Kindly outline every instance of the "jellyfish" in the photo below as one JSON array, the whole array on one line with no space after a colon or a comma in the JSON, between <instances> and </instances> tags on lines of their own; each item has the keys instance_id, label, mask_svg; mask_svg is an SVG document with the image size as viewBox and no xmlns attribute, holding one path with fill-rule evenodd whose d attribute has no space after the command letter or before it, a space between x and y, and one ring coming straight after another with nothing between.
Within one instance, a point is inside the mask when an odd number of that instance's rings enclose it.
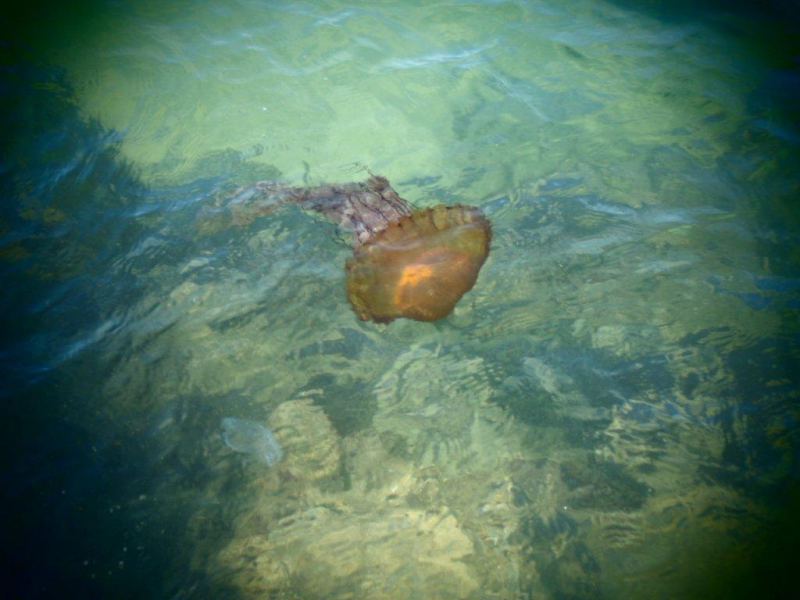
<instances>
[{"instance_id":1,"label":"jellyfish","mask_svg":"<svg viewBox=\"0 0 800 600\"><path fill-rule=\"evenodd\" d=\"M393 189L386 178L372 175L366 182L361 182L305 188L289 188L273 182L260 182L236 191L230 204L237 222L247 222L289 202L322 214L352 236L353 254L346 262L347 297L354 311L361 320L387 323L399 318L433 322L448 316L465 293L472 289L489 252L491 237L491 224L477 207L463 205L443 206L416 210Z\"/></svg>"}]
</instances>

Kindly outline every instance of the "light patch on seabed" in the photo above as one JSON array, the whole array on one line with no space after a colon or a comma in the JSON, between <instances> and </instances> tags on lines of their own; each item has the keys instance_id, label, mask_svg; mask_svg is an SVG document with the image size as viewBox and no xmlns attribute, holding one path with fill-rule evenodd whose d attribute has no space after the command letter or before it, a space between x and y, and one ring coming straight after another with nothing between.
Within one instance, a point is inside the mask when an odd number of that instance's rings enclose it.
<instances>
[{"instance_id":1,"label":"light patch on seabed","mask_svg":"<svg viewBox=\"0 0 800 600\"><path fill-rule=\"evenodd\" d=\"M613 200L634 204L662 201L667 181L654 186L646 172L659 147L684 148L696 160L716 157L735 120L704 121L719 112L738 114L739 90L722 88L717 96L728 105L710 106L696 76L700 56L708 53L716 39L708 32L689 33L678 51L658 54L658 68L632 85L630 72L641 56L620 56L613 47L585 37L572 56L562 41L533 36L513 22L557 28L566 15L549 15L537 4L521 8L486 6L478 15L456 5L448 22L431 17L438 11L403 11L399 5L385 16L369 10L354 10L334 26L315 26L311 14L248 2L222 16L211 7L192 6L193 29L176 26L186 15L180 10L138 5L87 35L83 43L63 56L84 114L123 134L122 154L148 176L177 183L203 157L229 148L250 155L254 147L264 150L250 160L277 167L289 181L300 182L307 164L315 181L342 179L355 162L390 175L393 181L444 174L443 185L461 184L463 168L478 174L469 197L479 201L513 185L577 166L587 176L606 182ZM609 23L599 23L579 10L570 29L605 30L608 36L621 36L622 16L629 46L647 52L663 25L607 7Z\"/></svg>"}]
</instances>

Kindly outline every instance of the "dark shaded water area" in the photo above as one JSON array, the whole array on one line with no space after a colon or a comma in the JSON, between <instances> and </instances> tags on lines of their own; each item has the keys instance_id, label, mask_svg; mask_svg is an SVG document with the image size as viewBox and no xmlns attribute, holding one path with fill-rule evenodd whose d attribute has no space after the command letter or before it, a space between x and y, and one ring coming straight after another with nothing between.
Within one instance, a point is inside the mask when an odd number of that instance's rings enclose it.
<instances>
[{"instance_id":1,"label":"dark shaded water area","mask_svg":"<svg viewBox=\"0 0 800 600\"><path fill-rule=\"evenodd\" d=\"M784 3L760 14L746 7L694 6L519 3L454 4L415 18L416 3L394 3L385 11L336 5L295 5L262 14L248 2L226 6L219 20L155 11L135 14L140 26L224 38L229 14L257 15L289 32L300 25L315 45L299 46L297 64L251 31L244 44L269 47L264 65L318 94L314 72L359 82L366 72L402 82L409 113L448 139L428 155L422 130L419 160L363 143L357 118L333 100L323 119L333 133L316 132L317 120L275 103L264 111L296 133L274 143L223 141L211 125L197 151L177 133L195 126L174 90L163 97L164 119L145 100L157 88L144 85L134 114L108 109L139 86L112 72L117 89L94 92L91 81L111 72L59 58L91 41L82 35L128 16L127 8L100 3L68 15L53 9L42 26L3 32L0 116L3 134L0 174L0 296L4 580L17 597L461 597L466 598L779 597L792 588L798 553L800 293L800 151L800 50ZM350 249L336 229L293 207L240 226L230 223L226 198L234 187L276 178L295 184L366 178L354 162L381 169L403 195L422 205L440 200L475 203L493 220L495 238L485 272L451 317L439 323L361 324L346 304L342 266ZM226 447L221 422L231 416L274 428L286 455L273 469ZM240 49L211 63L201 48L165 44L206 84L205 96L237 103L264 82L209 83ZM669 52L637 56L655 30L654 45L685 51L686 38L707 51L681 73L653 74ZM410 135L389 109L395 90L373 103L345 94L393 140ZM335 62L339 37L318 39L332 24L370 53ZM560 42L551 55L521 45L518 34ZM632 94L599 80L627 68ZM627 41L620 15L641 26L642 45ZM137 46L111 40L103 49L137 57ZM434 21L437 40L410 37ZM651 75L657 81L642 100L636 85ZM383 595L381 573L390 573L395 596ZM741 64L719 66L724 45ZM376 558L352 557L362 544ZM536 59L549 66L538 80Z\"/></svg>"}]
</instances>

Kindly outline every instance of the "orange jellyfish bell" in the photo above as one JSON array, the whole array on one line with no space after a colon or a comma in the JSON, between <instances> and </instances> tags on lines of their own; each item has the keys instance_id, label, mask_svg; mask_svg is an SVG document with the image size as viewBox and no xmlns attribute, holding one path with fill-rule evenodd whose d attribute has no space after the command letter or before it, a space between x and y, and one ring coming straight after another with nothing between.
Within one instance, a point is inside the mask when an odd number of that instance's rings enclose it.
<instances>
[{"instance_id":1,"label":"orange jellyfish bell","mask_svg":"<svg viewBox=\"0 0 800 600\"><path fill-rule=\"evenodd\" d=\"M397 318L408 318L423 321L434 321L448 316L462 296L472 288L489 251L491 236L491 225L478 208L465 206L439 206L429 209L418 211L393 222L355 249L346 266L348 298L359 319L387 323Z\"/></svg>"}]
</instances>

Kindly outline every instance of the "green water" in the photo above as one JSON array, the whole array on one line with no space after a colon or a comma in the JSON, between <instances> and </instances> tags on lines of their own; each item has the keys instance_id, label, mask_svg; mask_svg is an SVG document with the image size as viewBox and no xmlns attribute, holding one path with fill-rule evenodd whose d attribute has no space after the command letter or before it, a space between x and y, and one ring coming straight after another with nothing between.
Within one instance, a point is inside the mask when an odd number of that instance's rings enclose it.
<instances>
[{"instance_id":1,"label":"green water","mask_svg":"<svg viewBox=\"0 0 800 600\"><path fill-rule=\"evenodd\" d=\"M49 12L30 38L8 32L3 58L4 145L0 263L7 292L3 300L6 482L15 522L6 558L25 597L50 597L70 588L86 597L263 598L651 598L752 596L780 584L795 554L792 512L798 475L798 363L800 280L798 245L798 47L781 15L605 2L243 2L107 3L74 13ZM367 179L367 170L387 176L399 194L418 206L460 202L481 207L494 226L491 253L472 291L443 322L361 323L351 311L343 288L347 237L319 217L289 207L240 226L228 218L231 190L262 179L307 185ZM221 421L231 416L274 428L285 458L273 467L225 445Z\"/></svg>"}]
</instances>

